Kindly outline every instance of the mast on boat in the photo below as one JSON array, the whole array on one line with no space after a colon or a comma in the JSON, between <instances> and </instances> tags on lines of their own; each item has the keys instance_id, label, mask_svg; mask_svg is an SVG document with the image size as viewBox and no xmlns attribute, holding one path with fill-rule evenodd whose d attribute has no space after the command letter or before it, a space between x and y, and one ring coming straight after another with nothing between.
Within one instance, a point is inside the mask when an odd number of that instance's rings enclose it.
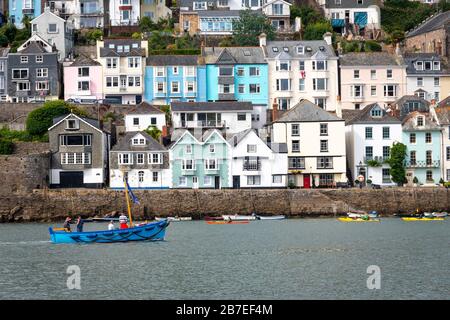
<instances>
[{"instance_id":1,"label":"mast on boat","mask_svg":"<svg viewBox=\"0 0 450 320\"><path fill-rule=\"evenodd\" d=\"M131 227L133 226L131 210L131 206L129 196L128 184L124 174L124 180L125 192L127 204L127 208L129 220L129 227Z\"/></svg>"}]
</instances>

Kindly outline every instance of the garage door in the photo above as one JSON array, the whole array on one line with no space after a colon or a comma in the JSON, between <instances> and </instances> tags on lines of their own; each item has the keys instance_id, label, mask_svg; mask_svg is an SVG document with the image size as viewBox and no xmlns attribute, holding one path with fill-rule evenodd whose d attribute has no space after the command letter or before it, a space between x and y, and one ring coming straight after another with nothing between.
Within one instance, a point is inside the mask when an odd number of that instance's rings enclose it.
<instances>
[{"instance_id":1,"label":"garage door","mask_svg":"<svg viewBox=\"0 0 450 320\"><path fill-rule=\"evenodd\" d=\"M83 172L81 171L76 171L72 172L60 172L60 187L67 188L75 188L82 187L84 186L83 181Z\"/></svg>"}]
</instances>

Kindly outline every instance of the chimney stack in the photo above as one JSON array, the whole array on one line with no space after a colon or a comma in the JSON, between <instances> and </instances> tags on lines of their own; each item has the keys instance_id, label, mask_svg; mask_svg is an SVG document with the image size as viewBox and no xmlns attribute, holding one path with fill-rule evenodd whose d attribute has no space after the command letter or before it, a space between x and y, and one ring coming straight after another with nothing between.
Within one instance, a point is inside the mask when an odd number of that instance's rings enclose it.
<instances>
[{"instance_id":1,"label":"chimney stack","mask_svg":"<svg viewBox=\"0 0 450 320\"><path fill-rule=\"evenodd\" d=\"M267 37L265 33L261 33L259 37L259 43L260 47L265 47L267 44Z\"/></svg>"},{"instance_id":2,"label":"chimney stack","mask_svg":"<svg viewBox=\"0 0 450 320\"><path fill-rule=\"evenodd\" d=\"M326 43L331 46L332 44L332 33L328 32L327 32L323 35L323 39L327 42Z\"/></svg>"},{"instance_id":3,"label":"chimney stack","mask_svg":"<svg viewBox=\"0 0 450 320\"><path fill-rule=\"evenodd\" d=\"M275 102L272 106L272 122L276 121L278 118L278 104L276 103Z\"/></svg>"}]
</instances>

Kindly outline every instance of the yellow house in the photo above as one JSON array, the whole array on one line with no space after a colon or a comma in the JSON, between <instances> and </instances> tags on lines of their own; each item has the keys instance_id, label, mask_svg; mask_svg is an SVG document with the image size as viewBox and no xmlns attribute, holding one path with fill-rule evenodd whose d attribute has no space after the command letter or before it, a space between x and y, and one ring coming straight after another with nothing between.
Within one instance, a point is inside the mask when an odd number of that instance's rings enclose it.
<instances>
[{"instance_id":1,"label":"yellow house","mask_svg":"<svg viewBox=\"0 0 450 320\"><path fill-rule=\"evenodd\" d=\"M450 96L450 75L446 76L444 76L440 77L440 91L441 95L440 100L442 100L449 96Z\"/></svg>"},{"instance_id":2,"label":"yellow house","mask_svg":"<svg viewBox=\"0 0 450 320\"><path fill-rule=\"evenodd\" d=\"M166 5L165 0L141 0L141 13L142 17L147 17L151 18L154 22L157 22L160 18L164 18L164 19L168 18L172 16L172 11Z\"/></svg>"}]
</instances>

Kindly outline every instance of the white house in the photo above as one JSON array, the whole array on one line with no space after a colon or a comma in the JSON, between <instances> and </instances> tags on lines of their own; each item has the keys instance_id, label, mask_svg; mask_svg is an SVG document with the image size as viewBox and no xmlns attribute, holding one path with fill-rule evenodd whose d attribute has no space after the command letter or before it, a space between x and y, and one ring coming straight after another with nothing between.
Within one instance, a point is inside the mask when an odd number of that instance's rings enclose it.
<instances>
[{"instance_id":1,"label":"white house","mask_svg":"<svg viewBox=\"0 0 450 320\"><path fill-rule=\"evenodd\" d=\"M262 6L262 12L266 15L273 25L278 32L283 32L290 31L290 8L292 4L286 1L282 0L267 0L269 1L262 1L265 2Z\"/></svg>"},{"instance_id":2,"label":"white house","mask_svg":"<svg viewBox=\"0 0 450 320\"><path fill-rule=\"evenodd\" d=\"M347 182L346 175L345 123L344 120L324 110L318 106L307 100L302 100L295 106L273 121L271 131L271 143L287 143L288 159L289 184L304 188L317 187L328 187L335 186L337 182Z\"/></svg>"},{"instance_id":3,"label":"white house","mask_svg":"<svg viewBox=\"0 0 450 320\"><path fill-rule=\"evenodd\" d=\"M140 0L109 0L109 14L110 22L111 26L132 25L137 25L140 17L141 17L140 10Z\"/></svg>"},{"instance_id":4,"label":"white house","mask_svg":"<svg viewBox=\"0 0 450 320\"><path fill-rule=\"evenodd\" d=\"M171 106L172 122L174 129L217 129L226 134L232 134L252 128L252 115L253 107L251 102L224 101L218 102L172 102Z\"/></svg>"},{"instance_id":5,"label":"white house","mask_svg":"<svg viewBox=\"0 0 450 320\"><path fill-rule=\"evenodd\" d=\"M158 108L145 102L143 102L138 105L131 107L127 112L125 116L125 129L127 132L132 131L143 131L149 128L149 126L156 126L159 130L163 131L163 129L166 125L166 114Z\"/></svg>"},{"instance_id":6,"label":"white house","mask_svg":"<svg viewBox=\"0 0 450 320\"><path fill-rule=\"evenodd\" d=\"M352 181L358 180L358 176L362 175L365 182L371 180L372 184L383 185L396 185L391 181L390 166L384 161L390 157L390 148L396 142L402 142L402 125L400 120L387 113L385 109L378 104L374 103L366 106L364 109L357 111L343 111L344 118L346 118L346 138L347 160L351 175ZM351 116L345 116L347 114L351 114Z\"/></svg>"},{"instance_id":7,"label":"white house","mask_svg":"<svg viewBox=\"0 0 450 320\"><path fill-rule=\"evenodd\" d=\"M445 181L450 181L450 97L447 97L439 103L438 107L434 109L436 113L438 121L442 128L442 139L441 164L442 176Z\"/></svg>"},{"instance_id":8,"label":"white house","mask_svg":"<svg viewBox=\"0 0 450 320\"><path fill-rule=\"evenodd\" d=\"M128 132L119 139L117 143L110 151L110 188L119 189L124 189L124 177L125 175L131 188L142 189L168 189L171 185L171 172L169 168L169 154L168 150L145 132Z\"/></svg>"},{"instance_id":9,"label":"white house","mask_svg":"<svg viewBox=\"0 0 450 320\"><path fill-rule=\"evenodd\" d=\"M270 147L259 137L253 129L249 129L242 132L237 133L231 136L228 141L231 146L231 165L233 188L262 187L287 187L287 182L288 165L287 156L287 147L285 143L277 144L273 143Z\"/></svg>"}]
</instances>

